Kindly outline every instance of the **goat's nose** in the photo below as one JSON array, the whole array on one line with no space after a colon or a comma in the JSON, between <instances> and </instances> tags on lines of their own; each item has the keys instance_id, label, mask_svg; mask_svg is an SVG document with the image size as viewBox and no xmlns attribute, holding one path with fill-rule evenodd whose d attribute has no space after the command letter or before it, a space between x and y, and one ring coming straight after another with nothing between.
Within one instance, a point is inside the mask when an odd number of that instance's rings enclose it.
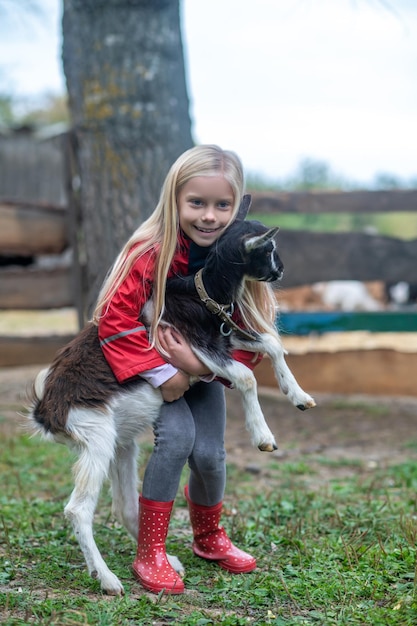
<instances>
[{"instance_id":1,"label":"goat's nose","mask_svg":"<svg viewBox=\"0 0 417 626\"><path fill-rule=\"evenodd\" d=\"M278 280L281 280L283 275L284 270L283 266L279 266L275 272L273 273L273 277L271 278L271 282Z\"/></svg>"}]
</instances>

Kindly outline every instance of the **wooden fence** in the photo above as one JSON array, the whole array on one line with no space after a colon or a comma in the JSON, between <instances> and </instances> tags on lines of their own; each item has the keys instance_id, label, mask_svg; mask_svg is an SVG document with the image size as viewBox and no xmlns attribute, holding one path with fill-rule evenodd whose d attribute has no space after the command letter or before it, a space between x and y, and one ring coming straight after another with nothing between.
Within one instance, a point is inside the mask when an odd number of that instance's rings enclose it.
<instances>
[{"instance_id":1,"label":"wooden fence","mask_svg":"<svg viewBox=\"0 0 417 626\"><path fill-rule=\"evenodd\" d=\"M60 308L74 305L72 271L71 265L63 266L58 257L70 248L70 243L67 211L64 207L48 205L40 203L34 204L5 201L0 201L0 257L3 261L0 270L0 309L39 309Z\"/></svg>"},{"instance_id":2,"label":"wooden fence","mask_svg":"<svg viewBox=\"0 0 417 626\"><path fill-rule=\"evenodd\" d=\"M25 203L41 202L49 205L66 206L65 182L65 155L64 144L68 136L66 124L55 124L39 131L26 127L5 133L0 132L0 198Z\"/></svg>"},{"instance_id":3,"label":"wooden fence","mask_svg":"<svg viewBox=\"0 0 417 626\"><path fill-rule=\"evenodd\" d=\"M286 288L318 282L337 280L380 281L391 283L402 281L417 283L417 240L407 240L359 232L327 233L288 230L282 232L280 238L280 251L284 260L285 269L282 287ZM397 190L396 191L303 193L255 194L253 210L262 214L297 214L316 215L345 213L351 215L417 213L417 190ZM389 331L394 332L417 331L417 315L412 312L342 313L303 312L282 314L282 326L292 333L302 334L340 330L357 330L366 329L382 332Z\"/></svg>"},{"instance_id":4,"label":"wooden fence","mask_svg":"<svg viewBox=\"0 0 417 626\"><path fill-rule=\"evenodd\" d=\"M388 282L407 281L416 283L417 240L406 241L395 238L357 232L335 233L320 233L308 231L287 231L282 232L280 239L280 250L285 261L285 273L283 286L288 287L321 281L340 280L350 280L369 281L382 280ZM335 214L340 213L357 214L417 212L417 190L397 190L395 191L339 192L283 193L264 193L254 194L253 212L265 214L273 214L285 213L319 215L326 213Z\"/></svg>"},{"instance_id":5,"label":"wooden fence","mask_svg":"<svg viewBox=\"0 0 417 626\"><path fill-rule=\"evenodd\" d=\"M0 133L0 310L63 308L74 305L74 271L66 255L71 246L65 188L67 176L65 158L68 133L62 125L55 125L39 133L28 128L19 129L15 132ZM0 366L6 367L16 365L49 362L56 351L70 336L56 336L52 333L47 337L0 336Z\"/></svg>"},{"instance_id":6,"label":"wooden fence","mask_svg":"<svg viewBox=\"0 0 417 626\"><path fill-rule=\"evenodd\" d=\"M26 257L31 263L24 267L4 265L0 269L0 309L43 309L75 306L76 274L73 266L55 262L71 246L68 213L64 207L41 203L0 201L0 258ZM306 231L282 230L279 236L280 251L285 264L283 288L323 281L347 279L365 281L415 281L417 262L417 242L363 233L321 233ZM413 212L417 211L417 190L336 193L253 193L252 213L263 214L299 213L306 214L338 213ZM0 367L25 363L49 362L56 350L69 338L51 335L46 340L39 337L0 337ZM343 314L331 318L329 313L292 313L282 315L281 321L284 331L297 334L338 329L333 322ZM361 320L359 327L381 330L375 323L385 319L385 330L417 330L417 317L414 313L394 314L375 313L363 315L346 315L350 323L343 322L341 328L348 329L353 320ZM295 371L302 367L303 377L307 377L306 368L311 373L321 371L317 363L309 367L309 360L319 358L322 371L329 359L328 355L290 356L289 361ZM333 372L332 389L338 391L335 376L342 380L347 378L337 367L347 357L357 364L352 368L359 373L358 362L365 363L370 355L339 355L328 369ZM400 368L398 378L407 383L399 386L399 393L413 394L414 382ZM354 380L349 388L379 393L378 385L363 387ZM405 358L413 361L405 366L406 371L416 371L415 355L406 354ZM307 387L320 390L320 377L315 377ZM53 259L49 267L38 263L39 257ZM260 367L261 380L271 381ZM381 389L392 393L384 382ZM384 361L379 354L379 364ZM394 365L389 361L387 368Z\"/></svg>"},{"instance_id":7,"label":"wooden fence","mask_svg":"<svg viewBox=\"0 0 417 626\"><path fill-rule=\"evenodd\" d=\"M347 280L396 282L401 281L416 282L417 253L417 240L410 241L370 234L350 232L342 233L321 233L299 230L282 230L279 236L280 252L284 260L285 270L282 287L286 288L320 281ZM0 200L0 257L18 255L36 258L40 255L58 255L71 246L68 213L64 207L48 205L44 203L31 203L5 202ZM345 212L350 213L397 212L417 212L417 191L406 191L323 193L254 193L251 213L264 214L294 213L315 214ZM27 308L36 309L74 305L72 267L56 269L52 262L49 271L35 265L24 268L1 268L0 308Z\"/></svg>"},{"instance_id":8,"label":"wooden fence","mask_svg":"<svg viewBox=\"0 0 417 626\"><path fill-rule=\"evenodd\" d=\"M359 345L347 348L342 341L335 339L331 350L324 348L319 338L313 342L309 341L309 348L298 350L293 341L287 361L297 377L308 390L346 394L417 395L415 380L417 369L417 315L415 311L390 311L358 313L330 312L292 312L280 314L280 327L289 346L292 340L286 334L317 334L333 331L356 330L406 334L407 350L403 350L404 342L399 342L398 335L391 337L395 342L376 342L359 333ZM417 283L417 241L357 232L337 233L323 233L286 230L279 235L280 249L285 267L282 288L288 288L321 281L348 280L393 282L402 281ZM317 215L325 213L369 214L382 213L415 213L417 209L417 190L399 190L398 191L303 193L255 194L253 206L255 211L264 214L288 213ZM268 386L276 386L269 364L264 361L257 368L257 381Z\"/></svg>"}]
</instances>

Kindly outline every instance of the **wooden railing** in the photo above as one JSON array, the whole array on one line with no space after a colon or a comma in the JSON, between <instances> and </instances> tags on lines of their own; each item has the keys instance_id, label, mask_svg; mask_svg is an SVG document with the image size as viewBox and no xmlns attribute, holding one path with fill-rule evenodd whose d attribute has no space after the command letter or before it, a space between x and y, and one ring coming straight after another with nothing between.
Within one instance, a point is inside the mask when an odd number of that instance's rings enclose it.
<instances>
[{"instance_id":1,"label":"wooden railing","mask_svg":"<svg viewBox=\"0 0 417 626\"><path fill-rule=\"evenodd\" d=\"M328 233L282 229L279 235L280 251L285 267L282 289L320 281L339 280L382 281L393 282L400 281L417 282L417 240L406 240L356 232ZM19 256L35 259L61 254L71 246L68 214L64 208L48 205L0 201L0 258ZM301 214L344 213L398 213L417 211L417 191L413 190L364 192L254 193L251 214L273 214L294 213ZM73 265L64 266L52 262L49 267L35 263L22 267L3 265L0 269L0 309L43 309L76 306L77 274ZM385 317L388 327L393 330L417 330L417 317L413 312L396 319ZM287 333L308 333L312 322L294 314L291 318L287 315ZM332 330L332 322L328 316L314 321L318 332ZM370 319L383 321L384 314L376 313L361 322L361 326L372 326ZM0 354L11 354L11 347L3 348L0 340ZM361 320L357 317L348 316L350 321L341 326L348 331L352 319Z\"/></svg>"},{"instance_id":2,"label":"wooden railing","mask_svg":"<svg viewBox=\"0 0 417 626\"><path fill-rule=\"evenodd\" d=\"M281 285L283 289L320 282L336 280L381 281L388 284L402 281L417 283L417 240L408 240L359 232L337 232L329 233L283 229L278 236L280 253L285 267L284 275ZM413 213L417 211L417 190L397 190L393 191L295 193L253 193L252 213L261 214L274 214L279 225L279 214L293 214L322 215L326 213L337 214ZM292 312L282 313L279 320L280 326L286 333L302 335L335 331L369 330L376 332L396 332L417 331L417 315L415 311L349 312Z\"/></svg>"},{"instance_id":3,"label":"wooden railing","mask_svg":"<svg viewBox=\"0 0 417 626\"><path fill-rule=\"evenodd\" d=\"M72 270L71 266L63 267L56 258L70 247L67 210L65 208L48 205L0 201L0 258L4 259L0 272L0 309L43 309L73 306L74 300L73 293ZM17 261L25 261L28 265L19 265ZM45 263L38 263L41 258Z\"/></svg>"},{"instance_id":4,"label":"wooden railing","mask_svg":"<svg viewBox=\"0 0 417 626\"><path fill-rule=\"evenodd\" d=\"M408 241L395 238L357 232L337 233L321 233L298 230L283 230L278 237L285 268L283 287L289 287L321 281L338 280L381 281L392 282L403 281L416 282L417 274L417 240ZM281 193L254 193L251 212L261 214L280 214L285 213L319 215L325 213L335 214L340 213L357 214L417 212L417 190L395 190L397 191Z\"/></svg>"}]
</instances>

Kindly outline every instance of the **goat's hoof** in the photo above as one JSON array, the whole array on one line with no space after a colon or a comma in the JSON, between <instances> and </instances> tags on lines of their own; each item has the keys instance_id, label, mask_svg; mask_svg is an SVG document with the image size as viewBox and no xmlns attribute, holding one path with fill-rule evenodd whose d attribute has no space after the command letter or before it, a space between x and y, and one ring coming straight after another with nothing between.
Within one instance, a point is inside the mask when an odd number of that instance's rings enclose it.
<instances>
[{"instance_id":1,"label":"goat's hoof","mask_svg":"<svg viewBox=\"0 0 417 626\"><path fill-rule=\"evenodd\" d=\"M316 406L316 402L312 399L311 399L306 402L302 404L296 404L297 408L303 411L309 409L309 408L313 408Z\"/></svg>"},{"instance_id":2,"label":"goat's hoof","mask_svg":"<svg viewBox=\"0 0 417 626\"><path fill-rule=\"evenodd\" d=\"M269 443L262 443L258 445L258 449L261 451L266 452L272 452L278 449L277 445L274 442L273 444Z\"/></svg>"},{"instance_id":3,"label":"goat's hoof","mask_svg":"<svg viewBox=\"0 0 417 626\"><path fill-rule=\"evenodd\" d=\"M117 596L121 597L125 595L125 592L123 588L119 589L108 589L102 590L107 594L105 595L113 596Z\"/></svg>"},{"instance_id":4,"label":"goat's hoof","mask_svg":"<svg viewBox=\"0 0 417 626\"><path fill-rule=\"evenodd\" d=\"M125 592L123 586L117 577L111 572L109 572L100 577L101 587L104 593L111 596L124 596ZM91 575L94 577L98 578L98 573L94 571Z\"/></svg>"}]
</instances>

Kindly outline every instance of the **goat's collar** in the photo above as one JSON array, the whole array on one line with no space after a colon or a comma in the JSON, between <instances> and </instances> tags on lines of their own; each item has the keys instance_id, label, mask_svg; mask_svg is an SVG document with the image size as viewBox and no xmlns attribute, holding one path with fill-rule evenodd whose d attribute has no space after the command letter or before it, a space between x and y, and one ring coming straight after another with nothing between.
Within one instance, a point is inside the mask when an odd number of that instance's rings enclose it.
<instances>
[{"instance_id":1,"label":"goat's collar","mask_svg":"<svg viewBox=\"0 0 417 626\"><path fill-rule=\"evenodd\" d=\"M225 336L229 335L234 331L242 336L246 339L253 341L258 337L255 333L251 333L241 328L232 320L231 316L233 313L234 307L233 303L221 304L210 298L204 286L202 278L202 268L194 275L194 281L196 289L200 299L211 313L219 316L222 321L220 329L221 334Z\"/></svg>"}]
</instances>

